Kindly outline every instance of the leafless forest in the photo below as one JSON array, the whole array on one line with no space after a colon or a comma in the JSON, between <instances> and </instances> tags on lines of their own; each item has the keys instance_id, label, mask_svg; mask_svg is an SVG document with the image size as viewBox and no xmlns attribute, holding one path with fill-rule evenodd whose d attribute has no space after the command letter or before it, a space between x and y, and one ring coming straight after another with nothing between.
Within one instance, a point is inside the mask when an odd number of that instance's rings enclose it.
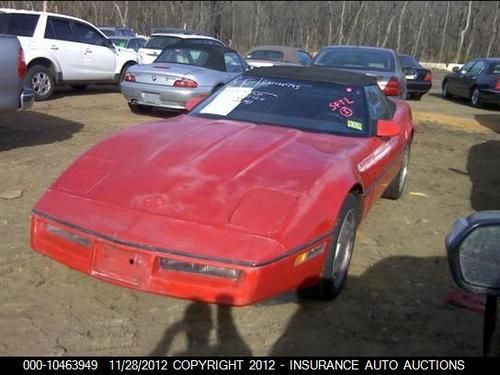
<instances>
[{"instance_id":1,"label":"leafless forest","mask_svg":"<svg viewBox=\"0 0 500 375\"><path fill-rule=\"evenodd\" d=\"M282 44L302 47L313 53L328 44L359 44L393 48L401 52L412 54L423 61L446 62L461 62L479 56L500 56L499 33L500 1L298 1L72 1L0 1L2 7L43 10L71 15L85 19L97 25L128 25L141 34L147 34L155 27L180 27L211 34L220 38L227 44L243 53L255 45L264 44Z\"/></svg>"}]
</instances>

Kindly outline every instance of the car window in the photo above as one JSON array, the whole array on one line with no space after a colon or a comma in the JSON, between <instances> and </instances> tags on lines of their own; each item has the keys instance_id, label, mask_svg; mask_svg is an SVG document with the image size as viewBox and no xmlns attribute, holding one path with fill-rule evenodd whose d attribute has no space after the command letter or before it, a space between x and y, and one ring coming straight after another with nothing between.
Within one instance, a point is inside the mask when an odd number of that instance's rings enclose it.
<instances>
[{"instance_id":1,"label":"car window","mask_svg":"<svg viewBox=\"0 0 500 375\"><path fill-rule=\"evenodd\" d=\"M476 60L472 61L467 63L468 64L463 65L461 69L459 70L463 73L467 73L469 71L476 61Z\"/></svg>"},{"instance_id":2,"label":"car window","mask_svg":"<svg viewBox=\"0 0 500 375\"><path fill-rule=\"evenodd\" d=\"M344 69L364 70L387 71L393 71L395 70L393 54L387 51L369 49L357 48L328 48L320 51L313 61L313 65Z\"/></svg>"},{"instance_id":3,"label":"car window","mask_svg":"<svg viewBox=\"0 0 500 375\"><path fill-rule=\"evenodd\" d=\"M420 63L412 56L406 55L398 55L402 67L413 67L420 68L422 67Z\"/></svg>"},{"instance_id":4,"label":"car window","mask_svg":"<svg viewBox=\"0 0 500 375\"><path fill-rule=\"evenodd\" d=\"M50 17L49 16L45 32L45 38L61 40L66 41L76 41L73 31L71 27L71 22L67 20Z\"/></svg>"},{"instance_id":5,"label":"car window","mask_svg":"<svg viewBox=\"0 0 500 375\"><path fill-rule=\"evenodd\" d=\"M101 29L102 32L107 36L114 36L115 34L113 30L105 29Z\"/></svg>"},{"instance_id":6,"label":"car window","mask_svg":"<svg viewBox=\"0 0 500 375\"><path fill-rule=\"evenodd\" d=\"M369 110L370 118L375 121L381 119L389 119L393 117L395 106L393 102L387 99L381 90L378 85L370 85L365 87L366 94L366 98Z\"/></svg>"},{"instance_id":7,"label":"car window","mask_svg":"<svg viewBox=\"0 0 500 375\"><path fill-rule=\"evenodd\" d=\"M495 63L491 64L488 70L488 74L500 75L500 63Z\"/></svg>"},{"instance_id":8,"label":"car window","mask_svg":"<svg viewBox=\"0 0 500 375\"><path fill-rule=\"evenodd\" d=\"M308 65L311 63L312 59L310 55L303 51L297 51L297 58L300 64L303 65Z\"/></svg>"},{"instance_id":9,"label":"car window","mask_svg":"<svg viewBox=\"0 0 500 375\"><path fill-rule=\"evenodd\" d=\"M226 71L231 73L242 72L245 70L238 55L234 52L227 52L224 54L224 58Z\"/></svg>"},{"instance_id":10,"label":"car window","mask_svg":"<svg viewBox=\"0 0 500 375\"><path fill-rule=\"evenodd\" d=\"M478 61L473 65L469 71L470 74L480 74L483 69L484 68L486 64L482 61Z\"/></svg>"},{"instance_id":11,"label":"car window","mask_svg":"<svg viewBox=\"0 0 500 375\"><path fill-rule=\"evenodd\" d=\"M283 52L275 50L268 50L260 49L258 50L254 50L250 52L247 56L248 59L256 59L273 60L280 61L284 59L284 55Z\"/></svg>"},{"instance_id":12,"label":"car window","mask_svg":"<svg viewBox=\"0 0 500 375\"><path fill-rule=\"evenodd\" d=\"M0 14L0 34L6 34L10 35L32 37L39 19L39 15L27 14Z\"/></svg>"},{"instance_id":13,"label":"car window","mask_svg":"<svg viewBox=\"0 0 500 375\"><path fill-rule=\"evenodd\" d=\"M137 47L137 45L136 40L132 39L128 39L130 40L127 40L126 48L132 49L136 49Z\"/></svg>"},{"instance_id":14,"label":"car window","mask_svg":"<svg viewBox=\"0 0 500 375\"><path fill-rule=\"evenodd\" d=\"M207 51L199 49L195 47L170 47L163 50L162 52L155 61L155 63L175 63L200 66L200 67L213 68L213 59L210 59L210 55Z\"/></svg>"},{"instance_id":15,"label":"car window","mask_svg":"<svg viewBox=\"0 0 500 375\"><path fill-rule=\"evenodd\" d=\"M136 43L138 49L143 47L146 42L146 39L138 38L139 39L135 39Z\"/></svg>"},{"instance_id":16,"label":"car window","mask_svg":"<svg viewBox=\"0 0 500 375\"><path fill-rule=\"evenodd\" d=\"M120 39L114 38L112 39L111 39L114 45L118 47L127 48L127 39ZM131 48L130 46L129 48Z\"/></svg>"},{"instance_id":17,"label":"car window","mask_svg":"<svg viewBox=\"0 0 500 375\"><path fill-rule=\"evenodd\" d=\"M153 36L145 43L144 48L157 49L163 49L169 46L179 43L181 39L177 37L167 36Z\"/></svg>"},{"instance_id":18,"label":"car window","mask_svg":"<svg viewBox=\"0 0 500 375\"><path fill-rule=\"evenodd\" d=\"M89 44L103 46L106 44L106 40L104 37L91 27L85 24L78 22L74 21L73 25L75 34L78 42Z\"/></svg>"},{"instance_id":19,"label":"car window","mask_svg":"<svg viewBox=\"0 0 500 375\"><path fill-rule=\"evenodd\" d=\"M216 46L225 46L220 42L215 40L209 39L202 39L192 38L188 38L183 40L185 41L183 42L188 43L201 44L205 45Z\"/></svg>"},{"instance_id":20,"label":"car window","mask_svg":"<svg viewBox=\"0 0 500 375\"><path fill-rule=\"evenodd\" d=\"M119 31L121 36L134 37L136 36L132 30L126 29L120 29Z\"/></svg>"},{"instance_id":21,"label":"car window","mask_svg":"<svg viewBox=\"0 0 500 375\"><path fill-rule=\"evenodd\" d=\"M268 124L299 129L306 131L355 136L371 136L371 127L366 107L365 94L362 87L348 85L292 79L271 78L263 76L243 74L231 81L195 108L189 115L211 118L222 118L259 124Z\"/></svg>"}]
</instances>

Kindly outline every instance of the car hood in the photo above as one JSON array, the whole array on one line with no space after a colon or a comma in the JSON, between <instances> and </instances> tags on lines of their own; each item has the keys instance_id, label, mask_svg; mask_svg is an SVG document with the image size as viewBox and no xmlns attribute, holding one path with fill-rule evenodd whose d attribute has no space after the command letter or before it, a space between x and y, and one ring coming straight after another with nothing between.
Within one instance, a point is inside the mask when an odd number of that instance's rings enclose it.
<instances>
[{"instance_id":1,"label":"car hood","mask_svg":"<svg viewBox=\"0 0 500 375\"><path fill-rule=\"evenodd\" d=\"M353 173L352 166L360 160L370 139L308 133L293 129L224 120L211 120L188 115L183 115L165 121L129 128L114 135L93 147L72 165L52 186L34 209L99 232L95 220L109 224L110 232L117 233L133 223L119 224L130 211L153 219L149 222L162 218L175 221L177 232L195 233L186 228L194 226L212 229L210 235L215 236L215 229L250 234L261 238L278 239L290 221L297 223L317 197L322 195L324 186ZM158 231L165 231L166 225L164 221L158 227ZM100 212L109 212L109 217L104 218ZM319 222L325 223L324 218L316 217ZM308 222L311 227L317 228L316 224Z\"/></svg>"}]
</instances>

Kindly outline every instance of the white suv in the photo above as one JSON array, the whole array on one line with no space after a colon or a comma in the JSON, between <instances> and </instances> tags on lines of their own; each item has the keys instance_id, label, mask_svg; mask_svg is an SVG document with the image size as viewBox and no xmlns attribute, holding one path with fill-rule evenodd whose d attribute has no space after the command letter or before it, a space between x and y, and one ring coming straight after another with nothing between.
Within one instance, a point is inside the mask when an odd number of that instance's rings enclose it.
<instances>
[{"instance_id":1,"label":"white suv","mask_svg":"<svg viewBox=\"0 0 500 375\"><path fill-rule=\"evenodd\" d=\"M188 41L193 43L211 45L225 47L223 42L215 38L205 35L197 34L190 32L184 32L181 30L177 32L153 32L148 40L142 48L138 50L140 64L149 64L153 63L164 48L175 45L179 43Z\"/></svg>"},{"instance_id":2,"label":"white suv","mask_svg":"<svg viewBox=\"0 0 500 375\"><path fill-rule=\"evenodd\" d=\"M17 36L25 53L26 62L28 66L27 85L33 88L36 100L44 100L49 98L52 94L56 85L67 84L76 89L81 89L92 83L103 84L118 84L128 67L138 62L137 54L133 51L115 47L111 41L97 28L90 23L77 18L52 13L9 9L0 9L0 33L8 34Z\"/></svg>"}]
</instances>

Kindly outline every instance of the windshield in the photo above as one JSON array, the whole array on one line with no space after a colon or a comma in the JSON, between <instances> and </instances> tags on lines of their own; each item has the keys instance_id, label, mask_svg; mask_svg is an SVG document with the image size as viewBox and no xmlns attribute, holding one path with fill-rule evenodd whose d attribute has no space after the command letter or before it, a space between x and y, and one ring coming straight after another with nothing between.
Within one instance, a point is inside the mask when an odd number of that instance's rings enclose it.
<instances>
[{"instance_id":1,"label":"windshield","mask_svg":"<svg viewBox=\"0 0 500 375\"><path fill-rule=\"evenodd\" d=\"M246 58L253 59L275 60L279 61L284 59L284 55L283 52L274 50L253 50L255 51L251 51Z\"/></svg>"},{"instance_id":2,"label":"windshield","mask_svg":"<svg viewBox=\"0 0 500 375\"><path fill-rule=\"evenodd\" d=\"M195 116L243 121L261 124L268 124L299 129L306 131L357 136L368 136L370 132L364 91L362 87L350 86L337 84L289 79L271 78L243 75L237 77L194 109L190 114Z\"/></svg>"},{"instance_id":3,"label":"windshield","mask_svg":"<svg viewBox=\"0 0 500 375\"><path fill-rule=\"evenodd\" d=\"M312 63L314 65L343 69L365 70L384 71L394 71L393 55L390 52L372 49L354 48L329 48L321 51L314 59Z\"/></svg>"},{"instance_id":4,"label":"windshield","mask_svg":"<svg viewBox=\"0 0 500 375\"><path fill-rule=\"evenodd\" d=\"M414 67L418 68L422 67L416 60L414 57L407 55L399 55L399 57L402 67Z\"/></svg>"},{"instance_id":5,"label":"windshield","mask_svg":"<svg viewBox=\"0 0 500 375\"><path fill-rule=\"evenodd\" d=\"M179 43L180 39L181 38L169 36L153 36L145 43L144 48L157 49L163 49L169 46Z\"/></svg>"}]
</instances>

